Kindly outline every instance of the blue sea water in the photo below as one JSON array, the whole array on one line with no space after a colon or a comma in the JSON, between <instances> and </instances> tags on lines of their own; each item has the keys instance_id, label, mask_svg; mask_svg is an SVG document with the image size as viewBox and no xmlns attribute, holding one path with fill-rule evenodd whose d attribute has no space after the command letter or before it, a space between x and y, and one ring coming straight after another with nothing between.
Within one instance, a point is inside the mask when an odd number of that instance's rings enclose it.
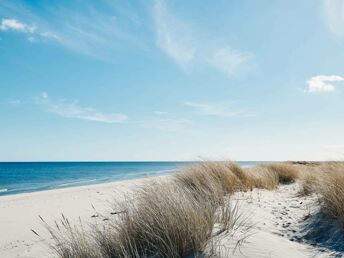
<instances>
[{"instance_id":1,"label":"blue sea water","mask_svg":"<svg viewBox=\"0 0 344 258\"><path fill-rule=\"evenodd\" d=\"M62 188L85 185L140 178L147 176L158 175L172 173L184 166L190 165L193 162L0 162L0 196L14 194L29 192L33 192L51 189ZM238 162L244 166L249 166L258 163L253 161Z\"/></svg>"}]
</instances>

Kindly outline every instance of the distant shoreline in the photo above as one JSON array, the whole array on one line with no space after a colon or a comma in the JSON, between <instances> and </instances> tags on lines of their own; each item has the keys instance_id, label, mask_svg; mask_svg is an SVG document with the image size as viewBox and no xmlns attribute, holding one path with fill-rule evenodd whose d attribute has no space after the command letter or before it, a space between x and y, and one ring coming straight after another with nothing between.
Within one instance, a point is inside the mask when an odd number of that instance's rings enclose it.
<instances>
[{"instance_id":1,"label":"distant shoreline","mask_svg":"<svg viewBox=\"0 0 344 258\"><path fill-rule=\"evenodd\" d=\"M170 161L158 162L127 162L123 161L121 162L18 162L0 162L0 196L14 195L23 193L38 192L50 190L92 185L96 185L104 183L124 181L131 179L137 179L161 175L170 174L183 167L197 163L194 161L187 162L183 161L175 162ZM238 161L243 167L265 162L255 161Z\"/></svg>"}]
</instances>

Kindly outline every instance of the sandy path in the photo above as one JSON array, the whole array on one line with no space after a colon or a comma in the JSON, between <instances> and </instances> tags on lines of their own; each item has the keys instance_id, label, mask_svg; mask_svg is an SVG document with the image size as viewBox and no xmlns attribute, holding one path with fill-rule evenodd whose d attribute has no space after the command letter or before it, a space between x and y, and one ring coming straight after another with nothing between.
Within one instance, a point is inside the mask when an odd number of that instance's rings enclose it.
<instances>
[{"instance_id":1,"label":"sandy path","mask_svg":"<svg viewBox=\"0 0 344 258\"><path fill-rule=\"evenodd\" d=\"M315 196L303 197L298 197L298 184L280 186L277 191L258 190L256 189L251 192L235 194L233 200L238 201L241 212L249 216L248 221L254 225L250 236L244 242L241 248L234 253L233 257L277 257L282 258L291 257L330 257L332 253L325 249L316 248L305 242L299 241L300 233L301 229L306 218L310 216L318 207L318 203Z\"/></svg>"}]
</instances>

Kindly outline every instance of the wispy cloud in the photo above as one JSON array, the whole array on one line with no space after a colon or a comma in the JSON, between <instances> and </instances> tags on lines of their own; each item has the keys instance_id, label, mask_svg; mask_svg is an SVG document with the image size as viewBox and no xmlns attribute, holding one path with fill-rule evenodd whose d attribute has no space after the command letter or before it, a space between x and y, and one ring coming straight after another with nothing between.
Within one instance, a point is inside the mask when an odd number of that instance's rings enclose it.
<instances>
[{"instance_id":1,"label":"wispy cloud","mask_svg":"<svg viewBox=\"0 0 344 258\"><path fill-rule=\"evenodd\" d=\"M238 69L240 67L249 61L252 55L248 53L240 52L242 51L235 50L229 47L224 47L226 48L220 48L215 50L209 58L207 58L208 62L216 68L226 74L230 76L234 74Z\"/></svg>"},{"instance_id":2,"label":"wispy cloud","mask_svg":"<svg viewBox=\"0 0 344 258\"><path fill-rule=\"evenodd\" d=\"M9 31L13 31L27 35L27 40L32 43L44 40L51 40L58 41L59 39L56 35L51 32L47 31L42 31L41 28L38 28L34 25L30 25L22 22L16 19L12 18L8 19L4 18L1 20L0 27L0 31L6 32Z\"/></svg>"},{"instance_id":3,"label":"wispy cloud","mask_svg":"<svg viewBox=\"0 0 344 258\"><path fill-rule=\"evenodd\" d=\"M13 107L16 107L20 105L21 104L21 100L19 99L12 99L8 101L8 104Z\"/></svg>"},{"instance_id":4,"label":"wispy cloud","mask_svg":"<svg viewBox=\"0 0 344 258\"><path fill-rule=\"evenodd\" d=\"M142 35L146 34L147 28L143 28L138 14L139 10L134 9L131 4L124 1L104 1L95 3L91 1L84 1L82 6L77 2L59 3L59 6L48 5L41 3L40 8L34 9L28 4L4 0L0 5L0 9L2 8L3 14L10 18L6 20L2 27L7 30L10 28L23 32L31 32L29 42L45 42L64 47L73 51L100 59L107 60L111 60L121 44L128 47L128 43L140 46L144 46ZM19 17L23 20L35 24L35 27L22 23L12 17Z\"/></svg>"},{"instance_id":5,"label":"wispy cloud","mask_svg":"<svg viewBox=\"0 0 344 258\"><path fill-rule=\"evenodd\" d=\"M46 111L53 113L62 117L79 119L97 122L110 123L121 123L127 120L128 118L126 115L117 113L103 113L98 111L91 107L84 107L79 104L78 101L69 102L65 100L59 100L55 101L50 98L46 92L42 92L36 99L36 104L40 105L45 108Z\"/></svg>"},{"instance_id":6,"label":"wispy cloud","mask_svg":"<svg viewBox=\"0 0 344 258\"><path fill-rule=\"evenodd\" d=\"M156 0L153 9L153 16L155 23L156 40L157 46L179 65L185 70L189 70L193 64L198 63L207 64L227 75L231 76L250 62L253 56L251 53L240 51L228 45L219 45L216 43L219 39L210 40L206 40L194 32L198 30L191 24L186 21L175 16L171 10L169 10L165 2L161 0Z\"/></svg>"},{"instance_id":7,"label":"wispy cloud","mask_svg":"<svg viewBox=\"0 0 344 258\"><path fill-rule=\"evenodd\" d=\"M330 29L332 33L339 37L343 37L344 35L344 1L340 0L324 0L324 7L325 19L329 28Z\"/></svg>"},{"instance_id":8,"label":"wispy cloud","mask_svg":"<svg viewBox=\"0 0 344 258\"><path fill-rule=\"evenodd\" d=\"M231 110L229 105L227 104L218 104L202 103L186 101L183 104L192 108L196 110L199 114L203 115L214 116L227 117L231 117L236 116L242 114L242 112L238 111Z\"/></svg>"},{"instance_id":9,"label":"wispy cloud","mask_svg":"<svg viewBox=\"0 0 344 258\"><path fill-rule=\"evenodd\" d=\"M332 83L335 82L344 81L344 77L336 75L318 75L311 78L306 82L308 86L307 91L310 92L331 92L335 91L336 88L334 84Z\"/></svg>"},{"instance_id":10,"label":"wispy cloud","mask_svg":"<svg viewBox=\"0 0 344 258\"><path fill-rule=\"evenodd\" d=\"M184 69L192 62L195 57L196 48L194 40L190 37L191 29L187 28L187 24L179 20L171 14L167 9L166 5L161 1L155 1L153 12L154 16L155 26L157 38L157 45L169 56L175 61Z\"/></svg>"},{"instance_id":11,"label":"wispy cloud","mask_svg":"<svg viewBox=\"0 0 344 258\"><path fill-rule=\"evenodd\" d=\"M19 21L15 19L7 19L3 18L1 21L0 26L0 30L3 31L14 31L26 33L34 33L35 31L35 26L26 24Z\"/></svg>"},{"instance_id":12,"label":"wispy cloud","mask_svg":"<svg viewBox=\"0 0 344 258\"><path fill-rule=\"evenodd\" d=\"M189 129L193 126L193 122L187 119L169 118L155 118L153 119L148 119L139 123L139 126L146 128L150 128L163 131L170 132L175 132L184 131Z\"/></svg>"},{"instance_id":13,"label":"wispy cloud","mask_svg":"<svg viewBox=\"0 0 344 258\"><path fill-rule=\"evenodd\" d=\"M154 114L160 116L166 115L167 113L168 112L160 111L154 111Z\"/></svg>"}]
</instances>

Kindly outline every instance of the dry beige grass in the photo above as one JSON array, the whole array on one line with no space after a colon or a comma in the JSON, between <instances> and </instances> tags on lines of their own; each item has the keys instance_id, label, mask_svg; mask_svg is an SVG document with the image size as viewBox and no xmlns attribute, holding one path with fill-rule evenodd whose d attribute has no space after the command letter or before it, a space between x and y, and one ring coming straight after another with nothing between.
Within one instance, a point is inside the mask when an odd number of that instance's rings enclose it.
<instances>
[{"instance_id":1,"label":"dry beige grass","mask_svg":"<svg viewBox=\"0 0 344 258\"><path fill-rule=\"evenodd\" d=\"M227 207L226 198L236 191L246 191L254 188L275 189L279 183L292 183L300 176L294 166L286 164L270 164L262 165L249 169L244 169L232 162L216 162L204 161L182 170L171 176L170 180L160 180L137 189L133 193L130 200L116 204L115 210L120 212L113 219L99 225L93 225L90 230L85 230L81 227L72 227L66 219L62 219L62 224L52 227L46 225L54 241L52 247L56 254L61 258L73 257L82 258L86 257L97 258L109 257L113 258L146 257L195 257L204 256L207 246L212 245L215 238L220 234L227 234L237 222L232 210ZM328 194L323 188L324 199L328 208L337 214L344 213L340 210L336 210L339 201ZM343 193L338 190L338 195Z\"/></svg>"},{"instance_id":2,"label":"dry beige grass","mask_svg":"<svg viewBox=\"0 0 344 258\"><path fill-rule=\"evenodd\" d=\"M296 166L299 171L300 188L298 194L301 196L306 196L315 193L317 184L319 184L319 177L321 174L318 167L300 166Z\"/></svg>"},{"instance_id":3,"label":"dry beige grass","mask_svg":"<svg viewBox=\"0 0 344 258\"><path fill-rule=\"evenodd\" d=\"M120 214L117 220L113 221L106 231L98 232L97 242L101 250L104 250L104 257L113 257L114 253L116 257L185 257L189 255L196 256L204 251L211 238L213 227L216 221L216 211L218 207L210 199L201 201L189 189L179 187L178 185L170 182L157 183L152 185L143 187L136 191L137 200L130 202L125 202L119 205L119 209L126 211Z\"/></svg>"},{"instance_id":4,"label":"dry beige grass","mask_svg":"<svg viewBox=\"0 0 344 258\"><path fill-rule=\"evenodd\" d=\"M270 190L273 190L277 188L279 184L279 179L278 175L274 172L263 166L255 166L255 167L248 169L247 168L247 173L251 178L252 183L254 188L258 188Z\"/></svg>"},{"instance_id":5,"label":"dry beige grass","mask_svg":"<svg viewBox=\"0 0 344 258\"><path fill-rule=\"evenodd\" d=\"M232 193L236 191L243 191L252 190L253 184L253 178L244 170L238 165L236 163L230 162L203 161L180 171L174 175L176 181L185 187L193 189L202 189L202 192L205 188L213 196L222 196L226 194Z\"/></svg>"},{"instance_id":6,"label":"dry beige grass","mask_svg":"<svg viewBox=\"0 0 344 258\"><path fill-rule=\"evenodd\" d=\"M49 246L56 255L61 258L102 258L101 253L99 249L94 248L95 242L92 237L87 230L84 229L83 225L80 220L79 225L73 226L69 223L68 219L63 216L60 222L55 222L54 226L47 224L42 217L40 217L45 227L49 232L52 238L52 243L49 243ZM39 236L35 231L32 232Z\"/></svg>"},{"instance_id":7,"label":"dry beige grass","mask_svg":"<svg viewBox=\"0 0 344 258\"><path fill-rule=\"evenodd\" d=\"M195 165L176 173L173 177L174 181L182 188L188 189L194 194L196 198L206 199L210 199L216 203L220 203L222 200L225 194L232 191L232 186L231 188L232 181L230 177L235 175L227 174L223 173L221 182L219 174L211 173L203 167ZM228 185L225 184L228 180Z\"/></svg>"},{"instance_id":8,"label":"dry beige grass","mask_svg":"<svg viewBox=\"0 0 344 258\"><path fill-rule=\"evenodd\" d=\"M186 168L181 171L177 172L174 176L176 182L182 186L193 190L205 192L213 198L221 199L224 195L235 192L240 189L244 188L243 184L237 176L231 169L233 163L225 162L217 162L205 161Z\"/></svg>"},{"instance_id":9,"label":"dry beige grass","mask_svg":"<svg viewBox=\"0 0 344 258\"><path fill-rule=\"evenodd\" d=\"M228 166L221 163L202 163L202 165L189 168L172 176L172 180L158 181L134 190L130 200L115 205L118 212L114 219L100 225L94 225L88 230L78 227L74 227L62 220L62 226L57 224L55 228L46 225L54 241L52 248L60 258L75 257L90 257L94 258L103 257L188 257L198 257L205 253L206 246L212 245L213 235L228 234L236 221L230 209L226 208L225 196L233 191L239 184L239 179L231 171ZM216 223L219 230L214 229Z\"/></svg>"},{"instance_id":10,"label":"dry beige grass","mask_svg":"<svg viewBox=\"0 0 344 258\"><path fill-rule=\"evenodd\" d=\"M299 172L296 168L295 166L285 163L278 163L274 164L269 164L259 165L275 173L278 177L278 179L279 183L284 184L292 183L296 181L299 177Z\"/></svg>"},{"instance_id":11,"label":"dry beige grass","mask_svg":"<svg viewBox=\"0 0 344 258\"><path fill-rule=\"evenodd\" d=\"M233 162L226 162L226 165L233 174L239 179L240 185L239 189L236 190L239 190L244 191L248 190L252 190L252 189L254 185L253 178L248 174L246 170L242 169L239 165Z\"/></svg>"},{"instance_id":12,"label":"dry beige grass","mask_svg":"<svg viewBox=\"0 0 344 258\"><path fill-rule=\"evenodd\" d=\"M323 210L332 216L340 220L344 228L344 162L329 162L324 164L320 168L321 172L319 179L319 183L315 184L316 192L320 194L321 202L322 200Z\"/></svg>"},{"instance_id":13,"label":"dry beige grass","mask_svg":"<svg viewBox=\"0 0 344 258\"><path fill-rule=\"evenodd\" d=\"M344 162L327 162L314 166L306 166L298 167L299 171L299 177L301 182L300 195L308 195L314 193L316 193L320 201L321 206L321 210L332 217L339 220L342 225L344 230Z\"/></svg>"}]
</instances>

